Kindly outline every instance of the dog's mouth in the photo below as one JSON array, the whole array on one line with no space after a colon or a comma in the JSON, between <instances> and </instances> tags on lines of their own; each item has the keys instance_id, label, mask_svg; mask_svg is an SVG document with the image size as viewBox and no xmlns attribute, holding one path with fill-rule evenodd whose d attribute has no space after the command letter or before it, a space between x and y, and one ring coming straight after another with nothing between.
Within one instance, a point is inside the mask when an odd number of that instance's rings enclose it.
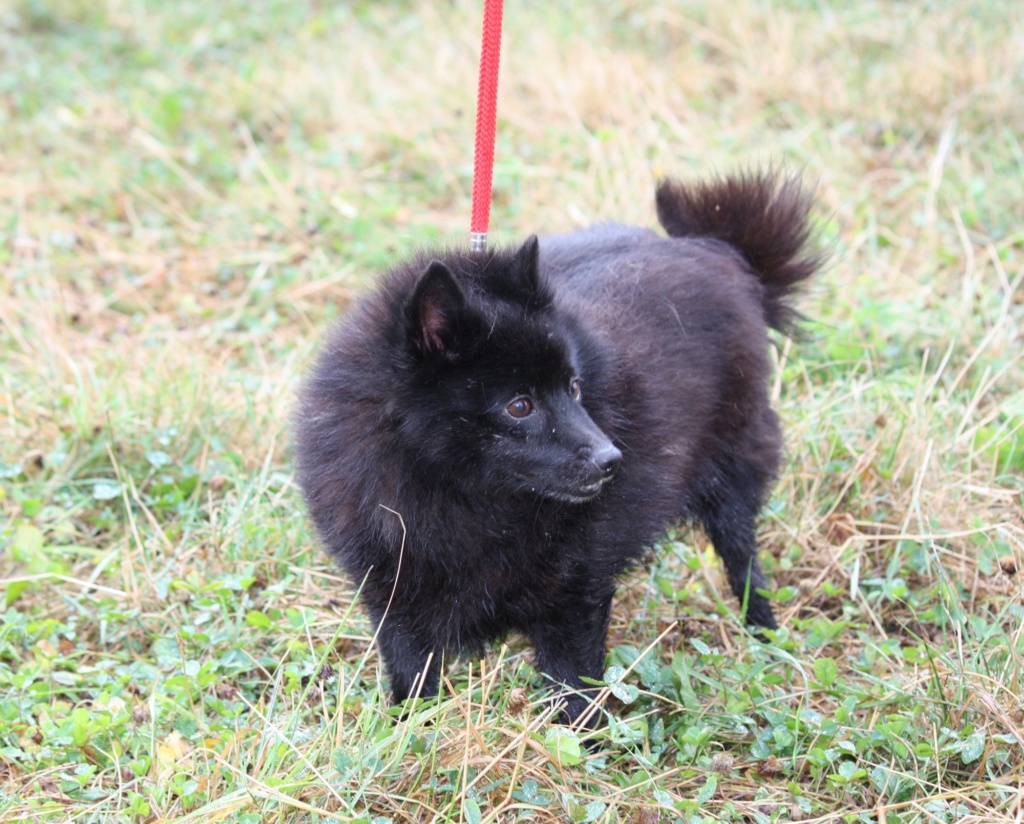
<instances>
[{"instance_id":1,"label":"dog's mouth","mask_svg":"<svg viewBox=\"0 0 1024 824\"><path fill-rule=\"evenodd\" d=\"M599 495L605 483L605 480L601 480L594 483L569 489L550 488L545 491L546 497L567 503L580 504L591 501Z\"/></svg>"},{"instance_id":2,"label":"dog's mouth","mask_svg":"<svg viewBox=\"0 0 1024 824\"><path fill-rule=\"evenodd\" d=\"M582 504L592 501L600 495L605 485L616 476L617 460L614 467L600 471L595 467L573 467L570 471L550 472L540 473L540 477L536 476L531 477L525 474L521 478L523 491L548 500L571 504Z\"/></svg>"}]
</instances>

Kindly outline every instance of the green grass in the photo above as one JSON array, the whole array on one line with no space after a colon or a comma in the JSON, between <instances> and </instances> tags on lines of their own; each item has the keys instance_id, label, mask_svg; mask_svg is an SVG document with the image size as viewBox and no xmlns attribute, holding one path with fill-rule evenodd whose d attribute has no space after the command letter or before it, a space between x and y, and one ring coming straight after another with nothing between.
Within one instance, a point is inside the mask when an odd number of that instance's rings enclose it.
<instances>
[{"instance_id":1,"label":"green grass","mask_svg":"<svg viewBox=\"0 0 1024 824\"><path fill-rule=\"evenodd\" d=\"M7 821L617 821L1020 822L1024 816L1024 368L1020 333L1024 316L1024 21L1015 2L599 2L506 4L493 229L502 240L603 219L653 225L652 186L659 174L689 176L776 161L818 182L820 229L834 260L807 300L809 339L779 346L778 408L786 424L789 458L761 527L783 629L764 647L741 630L718 563L700 533L673 534L619 592L609 642L606 733L595 751L551 721L526 649L516 640L482 659L447 665L444 697L399 720L387 704L370 628L350 585L315 544L290 475L288 422L295 386L322 332L387 263L425 243L463 239L468 225L480 4L22 0L0 13L0 599L0 819Z\"/></svg>"}]
</instances>

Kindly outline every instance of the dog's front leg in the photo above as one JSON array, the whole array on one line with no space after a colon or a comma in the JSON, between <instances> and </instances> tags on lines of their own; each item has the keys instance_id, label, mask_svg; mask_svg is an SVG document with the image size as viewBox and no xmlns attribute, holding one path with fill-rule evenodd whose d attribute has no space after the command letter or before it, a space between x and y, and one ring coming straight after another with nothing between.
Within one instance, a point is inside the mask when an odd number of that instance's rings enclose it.
<instances>
[{"instance_id":1,"label":"dog's front leg","mask_svg":"<svg viewBox=\"0 0 1024 824\"><path fill-rule=\"evenodd\" d=\"M411 629L403 616L388 615L378 627L378 645L389 679L393 703L398 704L410 697L433 698L438 695L440 675L440 654Z\"/></svg>"},{"instance_id":2,"label":"dog's front leg","mask_svg":"<svg viewBox=\"0 0 1024 824\"><path fill-rule=\"evenodd\" d=\"M583 683L583 678L600 681L604 672L605 646L611 608L611 594L599 599L588 598L581 600L567 599L563 607L530 629L530 636L536 650L536 668L548 678L558 691L554 698L565 703L558 720L562 723L573 724L579 722L584 728L595 729L600 723L600 710L591 703L600 688Z\"/></svg>"}]
</instances>

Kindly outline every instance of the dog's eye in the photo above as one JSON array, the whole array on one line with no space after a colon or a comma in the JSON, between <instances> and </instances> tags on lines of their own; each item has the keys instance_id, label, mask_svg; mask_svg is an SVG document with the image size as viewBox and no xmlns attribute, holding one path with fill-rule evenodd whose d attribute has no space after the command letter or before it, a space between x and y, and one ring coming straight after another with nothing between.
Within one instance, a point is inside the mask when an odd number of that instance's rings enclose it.
<instances>
[{"instance_id":1,"label":"dog's eye","mask_svg":"<svg viewBox=\"0 0 1024 824\"><path fill-rule=\"evenodd\" d=\"M569 389L571 397L575 400L579 400L581 396L581 383L579 379L573 379L570 384Z\"/></svg>"},{"instance_id":2,"label":"dog's eye","mask_svg":"<svg viewBox=\"0 0 1024 824\"><path fill-rule=\"evenodd\" d=\"M533 412L534 406L531 400L526 397L518 397L507 405L506 410L513 418L524 418Z\"/></svg>"}]
</instances>

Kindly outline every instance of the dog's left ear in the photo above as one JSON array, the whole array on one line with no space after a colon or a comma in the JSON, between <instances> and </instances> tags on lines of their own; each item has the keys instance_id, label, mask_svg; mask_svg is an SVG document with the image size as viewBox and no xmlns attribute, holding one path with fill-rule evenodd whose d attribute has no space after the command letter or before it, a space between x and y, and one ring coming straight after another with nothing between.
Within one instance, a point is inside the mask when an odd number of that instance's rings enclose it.
<instances>
[{"instance_id":1,"label":"dog's left ear","mask_svg":"<svg viewBox=\"0 0 1024 824\"><path fill-rule=\"evenodd\" d=\"M531 303L546 303L547 297L539 282L539 242L536 235L531 235L516 252L510 267L511 279L520 285Z\"/></svg>"}]
</instances>

